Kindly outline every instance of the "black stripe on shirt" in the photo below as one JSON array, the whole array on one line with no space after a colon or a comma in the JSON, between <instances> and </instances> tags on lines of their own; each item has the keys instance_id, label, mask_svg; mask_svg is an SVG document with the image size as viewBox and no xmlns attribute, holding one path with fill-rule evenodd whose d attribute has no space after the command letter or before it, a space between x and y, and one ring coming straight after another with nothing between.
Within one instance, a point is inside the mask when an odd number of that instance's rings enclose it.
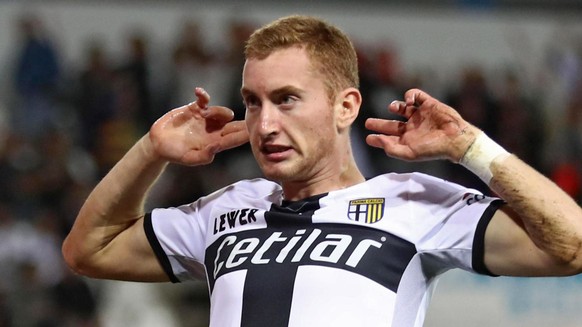
<instances>
[{"instance_id":1,"label":"black stripe on shirt","mask_svg":"<svg viewBox=\"0 0 582 327\"><path fill-rule=\"evenodd\" d=\"M156 256L164 271L169 277L171 282L176 283L180 282L178 278L174 274L169 260L157 238L154 231L151 217L151 213L147 213L144 218L144 230L149 243L153 250Z\"/></svg>"},{"instance_id":2,"label":"black stripe on shirt","mask_svg":"<svg viewBox=\"0 0 582 327\"><path fill-rule=\"evenodd\" d=\"M477 226L473 242L473 253L472 264L473 268L476 272L481 274L486 275L497 277L498 275L492 273L486 266L484 261L485 243L485 234L487 227L494 215L501 205L506 203L502 200L493 200L484 212Z\"/></svg>"}]
</instances>

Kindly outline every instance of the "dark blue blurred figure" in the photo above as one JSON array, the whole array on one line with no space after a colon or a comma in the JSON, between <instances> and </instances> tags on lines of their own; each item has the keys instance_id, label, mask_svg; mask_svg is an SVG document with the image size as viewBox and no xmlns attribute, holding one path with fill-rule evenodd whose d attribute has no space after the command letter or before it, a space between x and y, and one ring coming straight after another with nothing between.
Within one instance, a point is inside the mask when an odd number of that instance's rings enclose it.
<instances>
[{"instance_id":1,"label":"dark blue blurred figure","mask_svg":"<svg viewBox=\"0 0 582 327\"><path fill-rule=\"evenodd\" d=\"M100 42L92 42L87 46L85 62L76 81L74 95L80 126L80 142L83 147L90 151L94 151L96 143L98 139L101 126L114 117L116 110L115 82L114 73L107 57L105 49Z\"/></svg>"},{"instance_id":2,"label":"dark blue blurred figure","mask_svg":"<svg viewBox=\"0 0 582 327\"><path fill-rule=\"evenodd\" d=\"M13 117L16 132L27 137L35 138L42 134L46 129L56 122L57 110L55 105L59 81L61 76L61 71L57 52L52 42L45 31L40 20L32 15L25 15L17 22L21 40L21 46L16 58L15 68L14 83L18 97Z\"/></svg>"},{"instance_id":3,"label":"dark blue blurred figure","mask_svg":"<svg viewBox=\"0 0 582 327\"><path fill-rule=\"evenodd\" d=\"M117 114L124 116L136 123L141 132L139 133L145 133L158 117L153 108L151 103L152 97L150 90L150 78L148 56L148 41L145 34L134 32L127 40L128 49L126 57L120 67L115 70L116 87L118 88L117 101Z\"/></svg>"}]
</instances>

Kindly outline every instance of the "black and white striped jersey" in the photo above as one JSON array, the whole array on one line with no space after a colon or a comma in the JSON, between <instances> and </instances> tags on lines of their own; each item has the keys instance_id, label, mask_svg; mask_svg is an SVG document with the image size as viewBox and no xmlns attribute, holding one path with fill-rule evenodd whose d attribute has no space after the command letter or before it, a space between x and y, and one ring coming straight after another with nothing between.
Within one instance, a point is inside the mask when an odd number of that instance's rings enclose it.
<instances>
[{"instance_id":1,"label":"black and white striped jersey","mask_svg":"<svg viewBox=\"0 0 582 327\"><path fill-rule=\"evenodd\" d=\"M485 228L502 201L484 196L478 192L423 174L385 174L356 185L294 202L284 201L281 187L276 183L262 179L246 180L231 185L187 205L175 208L155 209L145 219L146 235L166 272L174 282L206 277L209 286L211 302L210 326L421 326L437 276L451 268L459 268L476 273L489 274L483 263L483 247Z\"/></svg>"}]
</instances>

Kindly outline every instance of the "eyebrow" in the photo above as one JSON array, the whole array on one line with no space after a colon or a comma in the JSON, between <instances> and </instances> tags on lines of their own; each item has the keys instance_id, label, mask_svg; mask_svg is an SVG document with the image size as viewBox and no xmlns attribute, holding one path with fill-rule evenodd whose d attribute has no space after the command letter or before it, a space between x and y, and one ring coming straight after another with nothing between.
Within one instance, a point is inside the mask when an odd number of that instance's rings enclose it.
<instances>
[{"instance_id":1,"label":"eyebrow","mask_svg":"<svg viewBox=\"0 0 582 327\"><path fill-rule=\"evenodd\" d=\"M289 85L278 88L274 90L269 92L269 97L275 97L290 93L295 94L302 94L303 92L302 90L296 87ZM244 98L247 96L255 95L255 93L249 89L242 86L241 90L241 94Z\"/></svg>"}]
</instances>

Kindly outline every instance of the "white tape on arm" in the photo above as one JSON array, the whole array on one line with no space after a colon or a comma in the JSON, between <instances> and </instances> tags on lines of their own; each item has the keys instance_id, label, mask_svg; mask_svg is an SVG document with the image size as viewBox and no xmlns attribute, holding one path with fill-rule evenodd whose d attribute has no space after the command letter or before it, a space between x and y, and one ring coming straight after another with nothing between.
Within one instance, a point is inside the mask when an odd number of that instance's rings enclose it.
<instances>
[{"instance_id":1,"label":"white tape on arm","mask_svg":"<svg viewBox=\"0 0 582 327\"><path fill-rule=\"evenodd\" d=\"M499 157L503 156L504 158L510 156L510 153L490 138L482 131L476 138L475 140L461 159L459 163L475 174L488 185L493 177L490 167L492 162Z\"/></svg>"}]
</instances>

